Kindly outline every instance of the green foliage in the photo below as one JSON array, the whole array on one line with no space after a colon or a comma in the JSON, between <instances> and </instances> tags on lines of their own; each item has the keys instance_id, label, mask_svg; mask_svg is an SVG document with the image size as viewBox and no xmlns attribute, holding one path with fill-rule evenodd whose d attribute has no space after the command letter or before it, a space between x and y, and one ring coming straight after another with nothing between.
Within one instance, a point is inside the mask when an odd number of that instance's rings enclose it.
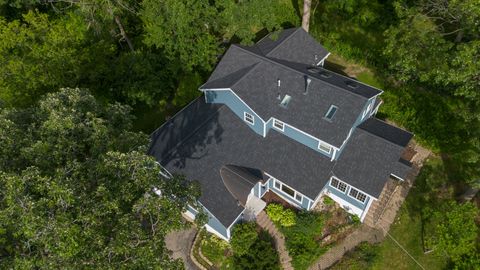
<instances>
[{"instance_id":1,"label":"green foliage","mask_svg":"<svg viewBox=\"0 0 480 270\"><path fill-rule=\"evenodd\" d=\"M214 8L210 6L209 1L203 0L198 1L192 0L163 0L159 1L155 0L146 0L142 2L141 17L144 23L146 32L145 41L147 45L162 49L165 54L172 62L178 59L185 70L190 71L195 67L201 68L208 71L214 63L216 54L218 53L217 40L214 34L215 28L215 23L213 19L217 16Z\"/></svg>"},{"instance_id":2,"label":"green foliage","mask_svg":"<svg viewBox=\"0 0 480 270\"><path fill-rule=\"evenodd\" d=\"M272 237L265 231L261 231L255 241L250 248L245 254L241 255L235 254L233 260L234 260L233 269L244 270L271 270L280 269L279 257L275 250Z\"/></svg>"},{"instance_id":3,"label":"green foliage","mask_svg":"<svg viewBox=\"0 0 480 270\"><path fill-rule=\"evenodd\" d=\"M465 203L461 204L454 202L447 202L437 209L432 209L427 222L427 244L446 253L455 265L461 263L465 266L466 261L478 261L478 252L477 241L479 230L474 220L478 217L478 209L471 203ZM474 265L469 266L473 267Z\"/></svg>"},{"instance_id":4,"label":"green foliage","mask_svg":"<svg viewBox=\"0 0 480 270\"><path fill-rule=\"evenodd\" d=\"M200 233L202 238L201 245L201 251L203 255L207 258L215 265L222 268L222 265L228 263L227 257L224 255L228 252L229 248L228 242L219 238L212 234L211 234L204 231Z\"/></svg>"},{"instance_id":5,"label":"green foliage","mask_svg":"<svg viewBox=\"0 0 480 270\"><path fill-rule=\"evenodd\" d=\"M362 242L352 251L348 252L341 260L332 267L332 270L350 269L355 270L371 269L373 266L375 261L379 255L379 246L370 244L367 242Z\"/></svg>"},{"instance_id":6,"label":"green foliage","mask_svg":"<svg viewBox=\"0 0 480 270\"><path fill-rule=\"evenodd\" d=\"M292 263L295 269L307 269L313 261L326 251L326 248L322 247L317 241L322 234L322 230L324 226L325 217L316 212L302 212L296 215L296 225L289 227L281 227L281 230L286 238L286 245L289 253L292 257Z\"/></svg>"},{"instance_id":7,"label":"green foliage","mask_svg":"<svg viewBox=\"0 0 480 270\"><path fill-rule=\"evenodd\" d=\"M232 237L230 243L233 251L235 255L241 256L247 254L253 244L258 238L256 227L255 223L250 222L246 223L240 223L234 226L232 233Z\"/></svg>"},{"instance_id":8,"label":"green foliage","mask_svg":"<svg viewBox=\"0 0 480 270\"><path fill-rule=\"evenodd\" d=\"M323 201L324 204L327 205L333 205L335 203L334 200L327 196L324 196Z\"/></svg>"},{"instance_id":9,"label":"green foliage","mask_svg":"<svg viewBox=\"0 0 480 270\"><path fill-rule=\"evenodd\" d=\"M163 243L165 233L184 226L181 215L187 204L195 204L198 188L178 175L167 181L159 176L160 169L155 160L145 154L147 139L146 135L129 131L133 120L129 113L129 108L118 104L102 106L87 91L75 89L63 89L59 92L46 95L35 108L22 110L4 109L0 110L0 122L7 124L9 133L0 132L0 149L9 149L9 155L0 157L0 254L2 258L0 268L7 268L15 265L20 268L36 268L40 269L67 268L73 265L89 265L95 268L148 268L154 265L160 269L181 267L180 261L171 261ZM162 189L162 197L154 193L153 186Z\"/></svg>"},{"instance_id":10,"label":"green foliage","mask_svg":"<svg viewBox=\"0 0 480 270\"><path fill-rule=\"evenodd\" d=\"M282 226L285 227L289 227L295 225L296 221L296 219L294 211L290 209L284 209L282 205L274 203L272 203L267 206L266 211L268 215L272 221L277 222Z\"/></svg>"},{"instance_id":11,"label":"green foliage","mask_svg":"<svg viewBox=\"0 0 480 270\"><path fill-rule=\"evenodd\" d=\"M357 225L361 224L360 218L356 215L350 215L351 220L353 224Z\"/></svg>"}]
</instances>

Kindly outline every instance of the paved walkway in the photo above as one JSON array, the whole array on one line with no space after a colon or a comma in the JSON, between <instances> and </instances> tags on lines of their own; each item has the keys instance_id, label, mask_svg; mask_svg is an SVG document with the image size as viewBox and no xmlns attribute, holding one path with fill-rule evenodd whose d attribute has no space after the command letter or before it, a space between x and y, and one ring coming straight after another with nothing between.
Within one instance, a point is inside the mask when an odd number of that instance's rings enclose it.
<instances>
[{"instance_id":1,"label":"paved walkway","mask_svg":"<svg viewBox=\"0 0 480 270\"><path fill-rule=\"evenodd\" d=\"M176 259L180 258L183 260L186 270L197 270L198 268L194 266L194 264L190 258L190 251L192 247L193 241L196 234L196 228L192 227L192 228L186 230L176 231L169 233L165 238L165 242L167 249L172 251L171 258Z\"/></svg>"},{"instance_id":2,"label":"paved walkway","mask_svg":"<svg viewBox=\"0 0 480 270\"><path fill-rule=\"evenodd\" d=\"M274 238L277 251L280 257L280 261L283 270L295 270L291 264L291 258L289 255L285 245L285 237L276 227L265 212L266 211L261 211L257 218L257 222L259 226L265 230L270 233L270 235Z\"/></svg>"}]
</instances>

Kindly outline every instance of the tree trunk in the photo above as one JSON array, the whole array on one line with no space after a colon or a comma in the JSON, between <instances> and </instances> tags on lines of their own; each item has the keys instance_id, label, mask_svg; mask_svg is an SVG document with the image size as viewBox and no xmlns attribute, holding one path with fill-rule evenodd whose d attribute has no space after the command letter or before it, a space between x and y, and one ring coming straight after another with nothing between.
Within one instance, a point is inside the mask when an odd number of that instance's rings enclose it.
<instances>
[{"instance_id":1,"label":"tree trunk","mask_svg":"<svg viewBox=\"0 0 480 270\"><path fill-rule=\"evenodd\" d=\"M302 27L307 33L309 30L310 12L311 10L311 0L304 0L303 10L302 23Z\"/></svg>"},{"instance_id":2,"label":"tree trunk","mask_svg":"<svg viewBox=\"0 0 480 270\"><path fill-rule=\"evenodd\" d=\"M119 17L118 16L114 16L115 22L116 22L118 26L122 37L127 43L131 51L134 51L134 49L133 45L127 35L124 29Z\"/></svg>"}]
</instances>

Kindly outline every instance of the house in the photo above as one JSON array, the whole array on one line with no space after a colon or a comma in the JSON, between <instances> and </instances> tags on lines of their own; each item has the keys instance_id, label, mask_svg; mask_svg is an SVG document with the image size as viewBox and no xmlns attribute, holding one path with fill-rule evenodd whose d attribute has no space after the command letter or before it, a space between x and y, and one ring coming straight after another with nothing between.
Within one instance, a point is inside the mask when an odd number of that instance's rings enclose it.
<instances>
[{"instance_id":1,"label":"house","mask_svg":"<svg viewBox=\"0 0 480 270\"><path fill-rule=\"evenodd\" d=\"M411 170L411 163L400 158L413 134L376 119L375 115L381 103L381 90L323 68L323 63L330 53L301 28L293 28L264 38L253 46L231 45L206 83L199 88L203 95L188 105L153 133L149 154L156 158L167 174L172 173L184 174L188 179L200 181L202 192L199 202L210 216L205 228L226 240L230 239L232 225L243 219L253 219L266 206L262 198L268 192L273 192L295 207L307 210L312 210L324 195L331 197L347 211L357 216L363 221L373 201L378 200L388 179L394 178L401 182ZM190 207L185 214L191 218L195 217L197 210Z\"/></svg>"}]
</instances>

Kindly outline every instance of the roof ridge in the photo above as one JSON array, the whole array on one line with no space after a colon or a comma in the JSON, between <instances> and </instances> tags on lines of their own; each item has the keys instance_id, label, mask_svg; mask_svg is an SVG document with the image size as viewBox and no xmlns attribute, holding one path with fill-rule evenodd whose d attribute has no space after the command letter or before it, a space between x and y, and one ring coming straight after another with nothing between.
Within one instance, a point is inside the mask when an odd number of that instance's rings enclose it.
<instances>
[{"instance_id":1,"label":"roof ridge","mask_svg":"<svg viewBox=\"0 0 480 270\"><path fill-rule=\"evenodd\" d=\"M246 72L237 79L236 80L233 84L228 87L232 88L235 85L241 80L255 68L259 63L258 62L253 64L228 74L224 76L211 81L208 81L203 84L198 88L201 89L207 84L210 84L214 82L219 81L225 78L243 70L247 70Z\"/></svg>"},{"instance_id":2,"label":"roof ridge","mask_svg":"<svg viewBox=\"0 0 480 270\"><path fill-rule=\"evenodd\" d=\"M276 64L303 75L306 75L316 80L327 84L343 91L354 95L368 100L370 98L367 98L361 95L343 88L333 84L327 81L325 81L319 78L315 77L291 67L288 66L277 61L272 58L257 54L250 51L236 44L232 44L232 46L234 46L250 54L272 63ZM320 67L324 70L331 72L337 75L343 76L333 71ZM350 78L349 79L356 82L357 81ZM383 90L377 89L378 90L382 91L383 94ZM287 61L283 60L283 61L288 62L290 61ZM368 86L370 85L365 85ZM379 94L375 95L376 96Z\"/></svg>"},{"instance_id":3,"label":"roof ridge","mask_svg":"<svg viewBox=\"0 0 480 270\"><path fill-rule=\"evenodd\" d=\"M304 29L301 27L296 27L298 28L294 31L283 40L271 49L266 55L267 56L268 56L272 53L279 48L279 46L288 40L293 36L301 29ZM266 36L270 36L271 32L269 35Z\"/></svg>"}]
</instances>

